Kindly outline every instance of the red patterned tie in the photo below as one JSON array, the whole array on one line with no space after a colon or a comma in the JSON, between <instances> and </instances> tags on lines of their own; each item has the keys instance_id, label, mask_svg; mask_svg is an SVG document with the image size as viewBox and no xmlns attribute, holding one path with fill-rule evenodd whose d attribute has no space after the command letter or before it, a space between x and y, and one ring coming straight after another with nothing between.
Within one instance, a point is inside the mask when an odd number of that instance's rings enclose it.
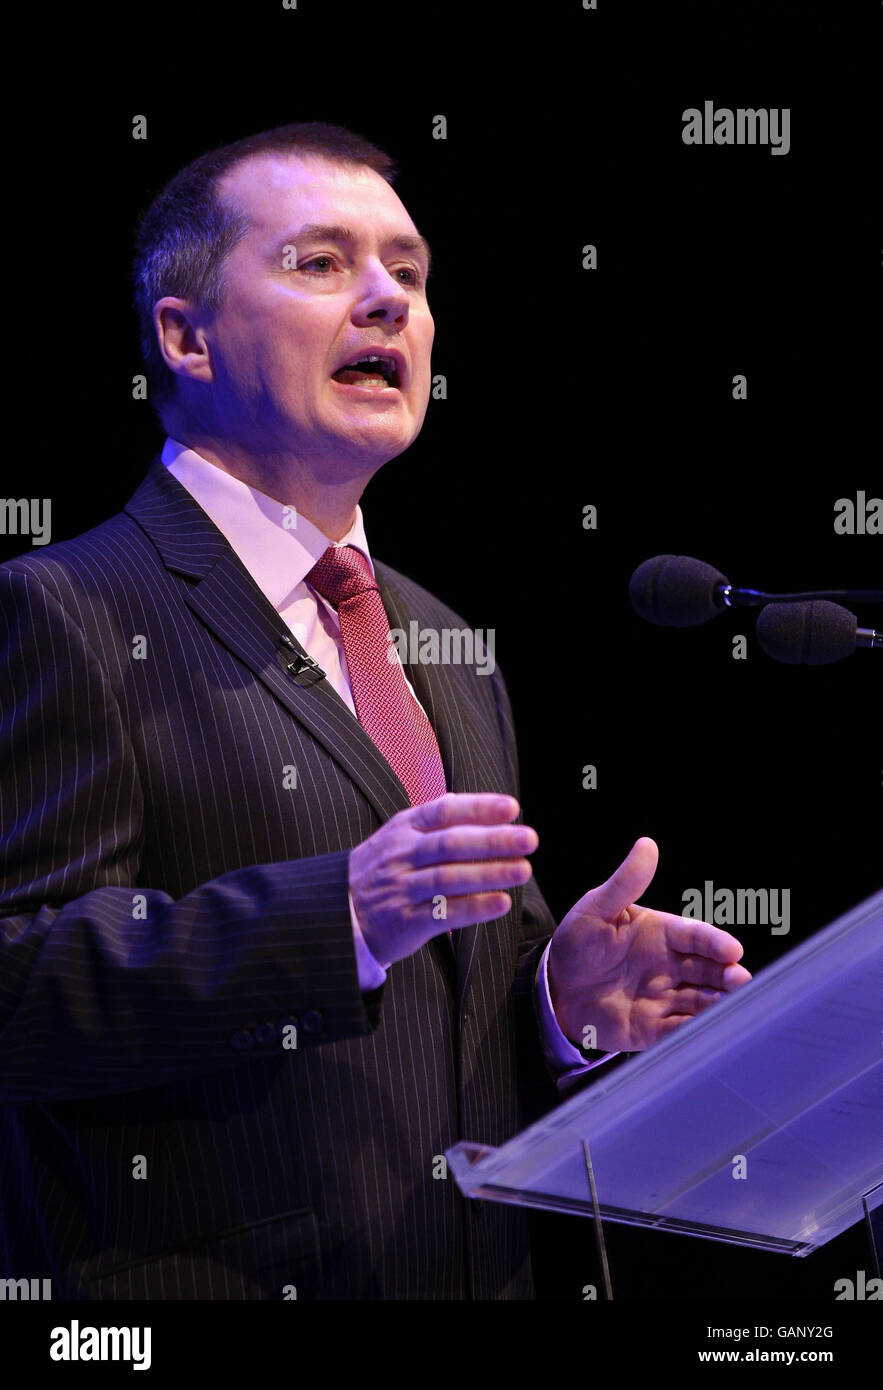
<instances>
[{"instance_id":1,"label":"red patterned tie","mask_svg":"<svg viewBox=\"0 0 883 1390\"><path fill-rule=\"evenodd\" d=\"M330 546L305 579L337 609L353 697L359 721L388 762L407 791L412 806L443 796L446 790L445 774L436 736L426 716L408 688L398 657L391 661L390 627L377 582L372 576L369 562L354 546Z\"/></svg>"}]
</instances>

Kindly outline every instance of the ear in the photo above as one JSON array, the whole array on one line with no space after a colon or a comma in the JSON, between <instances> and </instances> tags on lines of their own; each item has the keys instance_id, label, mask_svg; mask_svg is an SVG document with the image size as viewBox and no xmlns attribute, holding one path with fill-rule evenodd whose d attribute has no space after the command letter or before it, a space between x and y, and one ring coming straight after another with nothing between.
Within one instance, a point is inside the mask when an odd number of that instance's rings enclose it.
<instances>
[{"instance_id":1,"label":"ear","mask_svg":"<svg viewBox=\"0 0 883 1390\"><path fill-rule=\"evenodd\" d=\"M195 381L211 383L214 379L209 346L200 314L188 300L167 296L157 301L153 310L153 319L160 351L167 365L172 372Z\"/></svg>"}]
</instances>

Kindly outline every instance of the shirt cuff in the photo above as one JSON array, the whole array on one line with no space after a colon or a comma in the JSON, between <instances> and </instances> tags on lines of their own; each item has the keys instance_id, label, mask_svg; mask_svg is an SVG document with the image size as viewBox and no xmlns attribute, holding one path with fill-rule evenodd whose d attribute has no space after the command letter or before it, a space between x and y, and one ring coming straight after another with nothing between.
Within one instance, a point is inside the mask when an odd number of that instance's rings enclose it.
<instances>
[{"instance_id":1,"label":"shirt cuff","mask_svg":"<svg viewBox=\"0 0 883 1390\"><path fill-rule=\"evenodd\" d=\"M536 983L537 1004L545 1056L551 1067L557 1072L556 1083L560 1088L568 1082L618 1055L615 1051L590 1059L565 1036L557 1021L551 1001L548 979L548 958L551 945L551 940L543 952L537 972Z\"/></svg>"},{"instance_id":2,"label":"shirt cuff","mask_svg":"<svg viewBox=\"0 0 883 1390\"><path fill-rule=\"evenodd\" d=\"M351 893L349 891L348 896L356 958L359 989L364 993L376 989L385 982L387 967L381 966L369 949L366 943L356 914Z\"/></svg>"}]
</instances>

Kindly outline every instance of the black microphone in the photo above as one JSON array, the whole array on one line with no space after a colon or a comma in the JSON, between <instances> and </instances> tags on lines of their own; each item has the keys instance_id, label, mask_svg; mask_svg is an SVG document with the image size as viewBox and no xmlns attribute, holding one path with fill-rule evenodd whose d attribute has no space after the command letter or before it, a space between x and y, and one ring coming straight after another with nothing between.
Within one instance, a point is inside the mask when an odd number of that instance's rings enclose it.
<instances>
[{"instance_id":1,"label":"black microphone","mask_svg":"<svg viewBox=\"0 0 883 1390\"><path fill-rule=\"evenodd\" d=\"M791 664L823 665L840 660L853 653L858 647L883 648L883 632L858 628L856 616L840 605L825 600L796 604L772 603L763 608L756 625L756 634L759 645L773 659Z\"/></svg>"},{"instance_id":2,"label":"black microphone","mask_svg":"<svg viewBox=\"0 0 883 1390\"><path fill-rule=\"evenodd\" d=\"M629 596L633 609L647 621L664 626L687 627L701 624L716 616L725 607L721 594L728 581L722 573L701 561L684 556L660 555L643 562L634 572L629 583Z\"/></svg>"},{"instance_id":3,"label":"black microphone","mask_svg":"<svg viewBox=\"0 0 883 1390\"><path fill-rule=\"evenodd\" d=\"M663 626L688 627L704 623L730 607L762 607L770 603L785 604L845 598L858 602L883 602L883 590L831 590L789 594L774 594L733 586L719 570L693 557L659 555L644 562L634 571L629 584L629 594L632 607L645 620Z\"/></svg>"}]
</instances>

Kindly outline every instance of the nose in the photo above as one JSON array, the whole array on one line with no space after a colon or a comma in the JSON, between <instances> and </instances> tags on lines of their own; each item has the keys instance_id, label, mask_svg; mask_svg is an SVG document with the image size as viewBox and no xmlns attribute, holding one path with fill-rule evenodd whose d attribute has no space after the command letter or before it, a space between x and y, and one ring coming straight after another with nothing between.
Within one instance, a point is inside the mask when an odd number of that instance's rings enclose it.
<instances>
[{"instance_id":1,"label":"nose","mask_svg":"<svg viewBox=\"0 0 883 1390\"><path fill-rule=\"evenodd\" d=\"M385 266L378 262L366 270L359 298L353 313L353 321L360 326L378 321L402 328L407 324L409 315L409 301L406 287L394 279Z\"/></svg>"}]
</instances>

